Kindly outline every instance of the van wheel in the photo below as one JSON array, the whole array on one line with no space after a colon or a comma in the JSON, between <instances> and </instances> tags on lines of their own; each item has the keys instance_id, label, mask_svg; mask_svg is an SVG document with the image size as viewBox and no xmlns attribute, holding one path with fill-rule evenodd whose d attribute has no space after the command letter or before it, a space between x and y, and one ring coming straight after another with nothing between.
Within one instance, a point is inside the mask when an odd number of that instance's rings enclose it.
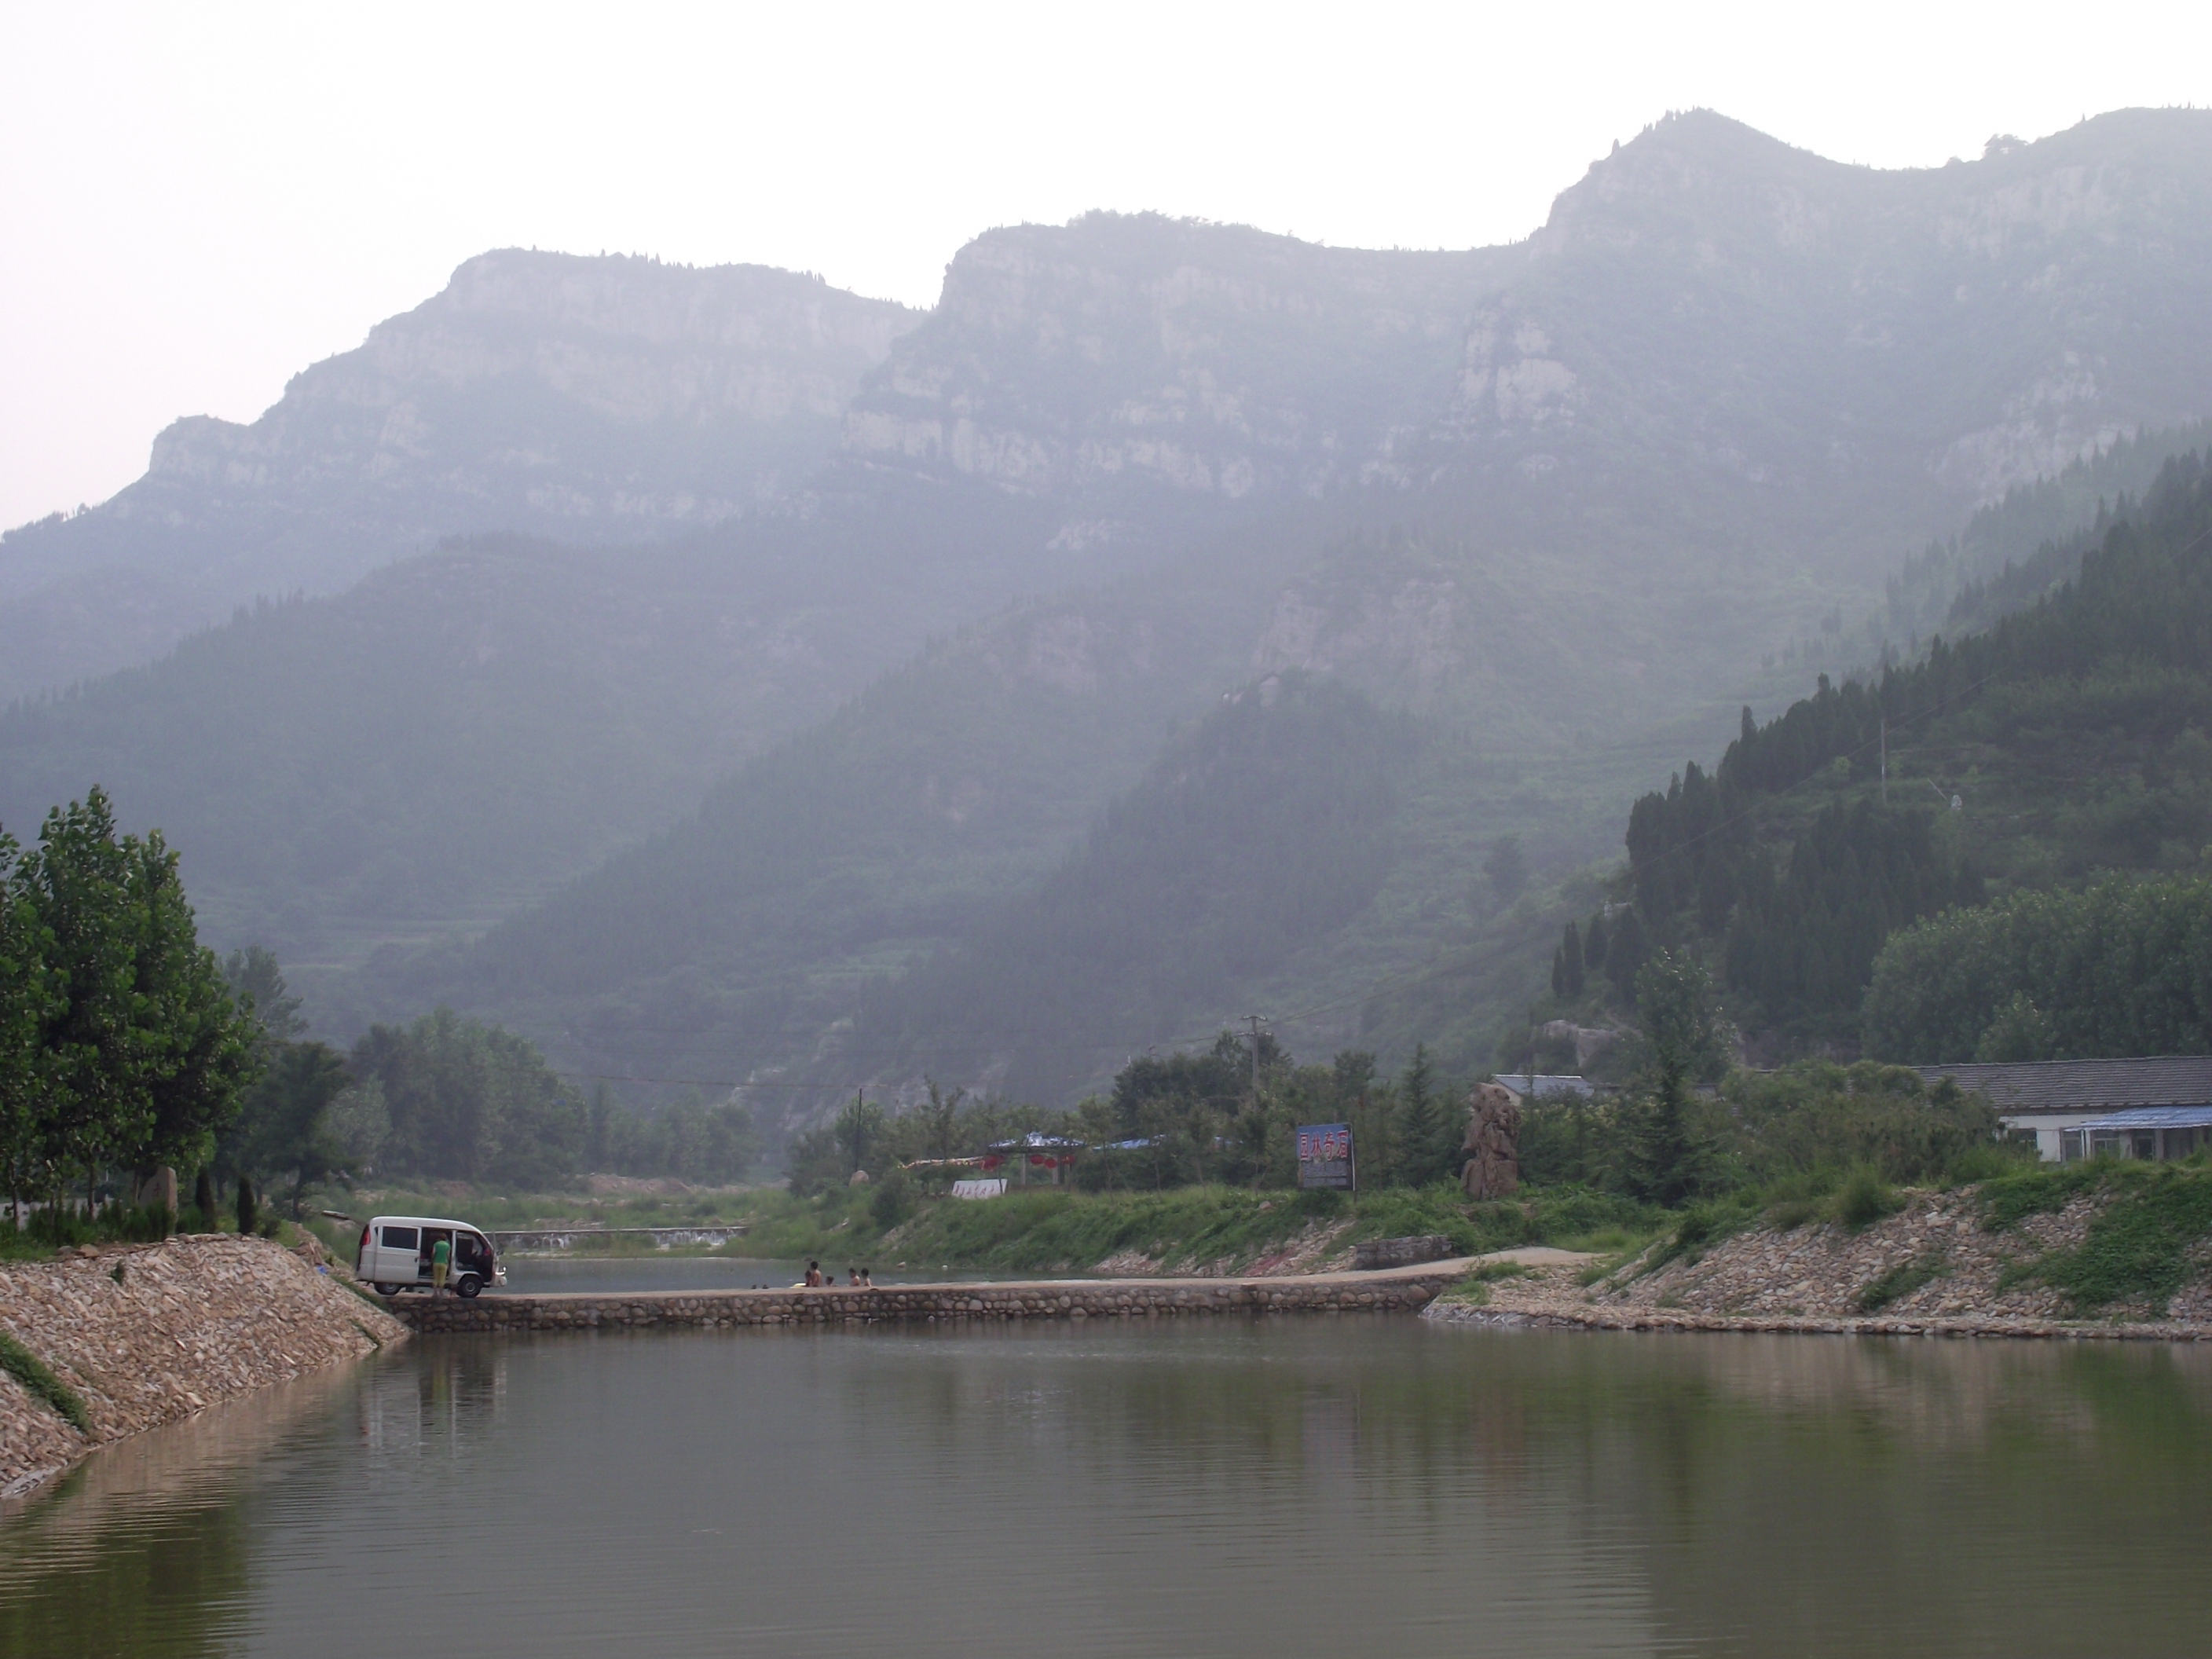
<instances>
[{"instance_id":1,"label":"van wheel","mask_svg":"<svg viewBox=\"0 0 2212 1659\"><path fill-rule=\"evenodd\" d=\"M388 1298L394 1297L399 1293L401 1286L395 1283L376 1282L374 1287L379 1295Z\"/></svg>"},{"instance_id":2,"label":"van wheel","mask_svg":"<svg viewBox=\"0 0 2212 1659\"><path fill-rule=\"evenodd\" d=\"M455 1287L459 1296L464 1298L475 1298L482 1289L482 1280L474 1274L465 1274L458 1281Z\"/></svg>"}]
</instances>

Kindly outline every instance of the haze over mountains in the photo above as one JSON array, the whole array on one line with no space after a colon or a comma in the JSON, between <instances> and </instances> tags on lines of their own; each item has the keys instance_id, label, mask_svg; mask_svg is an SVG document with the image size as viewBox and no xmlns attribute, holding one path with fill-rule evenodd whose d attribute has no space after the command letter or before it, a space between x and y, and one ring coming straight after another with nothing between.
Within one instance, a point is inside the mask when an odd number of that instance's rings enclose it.
<instances>
[{"instance_id":1,"label":"haze over mountains","mask_svg":"<svg viewBox=\"0 0 2212 1659\"><path fill-rule=\"evenodd\" d=\"M248 427L201 416L178 420L155 438L148 474L97 509L12 532L0 562L0 697L54 686L149 658L257 596L337 592L376 566L458 534L503 530L602 541L727 520L793 489L836 452L844 410L862 379L919 314L832 289L817 278L751 265L694 270L641 259L502 250L467 261L438 296L374 328L362 345L295 375L279 402Z\"/></svg>"},{"instance_id":2,"label":"haze over mountains","mask_svg":"<svg viewBox=\"0 0 2212 1659\"><path fill-rule=\"evenodd\" d=\"M1905 557L2004 494L2092 453L2212 412L2212 115L2130 111L1940 170L1886 173L1824 161L1707 112L1670 118L1594 166L1526 243L1460 253L1334 250L1237 228L1118 216L989 232L960 252L927 317L784 273L506 252L470 262L444 294L305 375L252 428L185 421L164 434L148 477L100 508L11 533L0 550L0 683L28 692L157 655L185 628L265 592L313 592L212 628L161 659L0 716L0 821L19 830L95 780L173 839L212 934L276 946L334 1031L444 1000L511 1019L577 1069L613 1075L905 1085L922 1073L1059 1091L1245 1006L1322 1009L1298 1041L1448 1039L1469 1056L1513 994L1468 969L1444 1000L1372 996L1442 962L1505 959L1547 933L1480 892L1480 848L1515 832L1552 875L1609 852L1625 799L1805 681L1794 642L1879 611ZM1027 1060L1045 993L1013 1006L1021 960L1069 948L1023 904L1095 920L1178 884L1218 898L1179 912L1218 943L1170 998L1106 999L1083 1060ZM1939 573L1947 589L2034 550L1992 533ZM2148 438L2075 479L2090 492L2155 470ZM1202 878L1225 837L1252 842L1255 880ZM1186 949L1173 907L1132 933L1157 957ZM1266 880L1340 864L1357 878ZM1248 738L1274 760L1231 764Z\"/></svg>"}]
</instances>

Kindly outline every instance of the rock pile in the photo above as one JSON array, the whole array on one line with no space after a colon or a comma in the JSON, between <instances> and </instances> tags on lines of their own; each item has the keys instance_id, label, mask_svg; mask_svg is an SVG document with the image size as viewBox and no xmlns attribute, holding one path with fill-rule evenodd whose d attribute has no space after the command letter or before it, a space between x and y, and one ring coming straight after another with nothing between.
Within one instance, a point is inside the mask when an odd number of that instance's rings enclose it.
<instances>
[{"instance_id":1,"label":"rock pile","mask_svg":"<svg viewBox=\"0 0 2212 1659\"><path fill-rule=\"evenodd\" d=\"M1761 1225L1647 1271L1647 1255L1586 1286L1571 1269L1553 1267L1483 1285L1478 1297L1433 1305L1425 1316L1484 1324L1881 1334L2212 1337L2212 1291L2201 1283L2182 1292L2161 1319L2147 1308L2114 1307L2096 1321L2070 1317L2059 1292L2024 1273L2039 1256L2080 1245L2099 1200L2085 1194L2054 1213L2029 1216L2002 1231L1986 1231L1973 1194L1911 1194L1904 1210L1856 1231L1835 1222L1808 1221L1791 1228Z\"/></svg>"},{"instance_id":2,"label":"rock pile","mask_svg":"<svg viewBox=\"0 0 2212 1659\"><path fill-rule=\"evenodd\" d=\"M368 1354L407 1334L404 1326L278 1244L255 1238L204 1235L173 1237L161 1244L83 1249L55 1261L0 1263L0 1328L30 1351L83 1403L93 1429L81 1434L11 1376L0 1374L0 1497L26 1492L94 1446L193 1413L220 1400Z\"/></svg>"}]
</instances>

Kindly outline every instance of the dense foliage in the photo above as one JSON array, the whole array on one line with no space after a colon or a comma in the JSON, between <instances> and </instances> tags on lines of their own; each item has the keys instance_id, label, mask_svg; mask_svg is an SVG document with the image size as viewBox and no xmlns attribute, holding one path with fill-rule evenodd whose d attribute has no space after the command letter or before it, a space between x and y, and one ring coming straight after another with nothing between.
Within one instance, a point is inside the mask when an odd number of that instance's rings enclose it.
<instances>
[{"instance_id":1,"label":"dense foliage","mask_svg":"<svg viewBox=\"0 0 2212 1659\"><path fill-rule=\"evenodd\" d=\"M964 1057L980 1072L1002 1054L1011 1092L1063 1100L1131 1048L1183 1036L1194 1016L1219 1012L1237 988L1346 922L1373 898L1392 861L1391 821L1422 736L1415 722L1335 682L1290 673L1231 693L1209 717L1176 741L1137 787L1116 800L1080 847L1034 891L1007 902L962 946L871 990L857 1013L857 1035L872 1048Z\"/></svg>"},{"instance_id":2,"label":"dense foliage","mask_svg":"<svg viewBox=\"0 0 2212 1659\"><path fill-rule=\"evenodd\" d=\"M1658 937L1705 941L1741 1009L1767 1024L1851 1035L1885 941L1913 922L1981 902L1991 881L2016 890L2063 887L2100 870L2156 871L2194 864L2212 831L2212 488L2203 456L2170 460L2143 500L2081 556L2078 575L1981 634L1953 643L1937 638L1919 663L1887 669L1875 683L1829 684L1763 726L1749 717L1711 775L1694 765L1633 807L1626 836L1636 912ZM1965 967L1949 965L1940 1040L1947 1054L1975 1052L2002 1006L2046 982L2027 963L2001 972L1995 954L1978 954L1973 971L2005 981L1992 1005L1982 982L1960 989ZM1941 946L1885 957L1880 1051L1894 1054L1939 1028L1900 1013L1920 993L1903 988L1909 964L1936 963ZM2130 1036L2110 1021L2102 1035L2045 1042L2029 1031L2012 1048L2148 1041L2154 1019ZM1953 919L1932 925L1928 939L1973 937L1975 924ZM1576 995L1562 943L1553 975L1555 994ZM1956 1026L1981 1010L1971 1032Z\"/></svg>"},{"instance_id":3,"label":"dense foliage","mask_svg":"<svg viewBox=\"0 0 2212 1659\"><path fill-rule=\"evenodd\" d=\"M1899 1059L1996 1061L2212 1052L2212 878L2197 876L2142 880L2112 877L2080 890L2023 891L1979 910L1951 912L1893 936L1881 951L1866 1000L1864 1039L1870 1053Z\"/></svg>"},{"instance_id":4,"label":"dense foliage","mask_svg":"<svg viewBox=\"0 0 2212 1659\"><path fill-rule=\"evenodd\" d=\"M586 1113L576 1092L554 1074L533 1045L513 1034L441 1008L404 1027L374 1025L355 1046L350 1064L356 1079L379 1091L386 1125L376 1155L391 1171L521 1186L553 1184L580 1168L586 1129Z\"/></svg>"},{"instance_id":5,"label":"dense foliage","mask_svg":"<svg viewBox=\"0 0 2212 1659\"><path fill-rule=\"evenodd\" d=\"M643 1176L668 1177L704 1185L730 1185L742 1181L761 1158L762 1141L749 1109L729 1098L708 1103L683 1099L672 1100L648 1115L623 1109L603 1085L595 1090L588 1107L582 1159L586 1170Z\"/></svg>"},{"instance_id":6,"label":"dense foliage","mask_svg":"<svg viewBox=\"0 0 2212 1659\"><path fill-rule=\"evenodd\" d=\"M92 1193L104 1171L147 1172L161 1164L190 1165L205 1158L258 1069L250 1023L234 1003L213 954L198 944L193 914L182 892L176 855L157 834L118 836L107 799L96 788L85 799L50 813L33 850L0 835L0 1152L11 1197L33 1193L47 1199L58 1227L63 1189L77 1179Z\"/></svg>"},{"instance_id":7,"label":"dense foliage","mask_svg":"<svg viewBox=\"0 0 2212 1659\"><path fill-rule=\"evenodd\" d=\"M830 1123L795 1139L789 1150L792 1190L805 1196L846 1185L854 1170L867 1170L873 1182L903 1179L927 1188L978 1170L955 1161L977 1159L1033 1133L1063 1145L1073 1164L1065 1179L1086 1190L1158 1190L1213 1183L1278 1189L1296 1184L1295 1130L1301 1123L1346 1122L1352 1126L1361 1188L1418 1187L1455 1177L1466 1118L1463 1086L1445 1085L1422 1049L1394 1078L1379 1076L1373 1054L1348 1049L1325 1064L1297 1065L1267 1032L1259 1036L1256 1072L1251 1038L1224 1031L1206 1051L1137 1057L1115 1079L1111 1091L1061 1111L928 1085L924 1101L897 1114L857 1097ZM1019 1177L1015 1159L1054 1156L1057 1146L1008 1153L991 1170ZM1050 1182L1050 1168L1030 1172Z\"/></svg>"}]
</instances>

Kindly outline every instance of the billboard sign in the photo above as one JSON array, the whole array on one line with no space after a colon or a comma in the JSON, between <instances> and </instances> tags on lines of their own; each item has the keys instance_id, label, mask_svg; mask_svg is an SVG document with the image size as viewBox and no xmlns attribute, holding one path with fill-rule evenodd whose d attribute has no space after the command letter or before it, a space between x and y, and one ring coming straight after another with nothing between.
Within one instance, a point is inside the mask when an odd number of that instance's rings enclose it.
<instances>
[{"instance_id":1,"label":"billboard sign","mask_svg":"<svg viewBox=\"0 0 2212 1659\"><path fill-rule=\"evenodd\" d=\"M1299 1186L1303 1188L1353 1189L1356 1184L1352 1131L1346 1123L1301 1126L1296 1130Z\"/></svg>"}]
</instances>

